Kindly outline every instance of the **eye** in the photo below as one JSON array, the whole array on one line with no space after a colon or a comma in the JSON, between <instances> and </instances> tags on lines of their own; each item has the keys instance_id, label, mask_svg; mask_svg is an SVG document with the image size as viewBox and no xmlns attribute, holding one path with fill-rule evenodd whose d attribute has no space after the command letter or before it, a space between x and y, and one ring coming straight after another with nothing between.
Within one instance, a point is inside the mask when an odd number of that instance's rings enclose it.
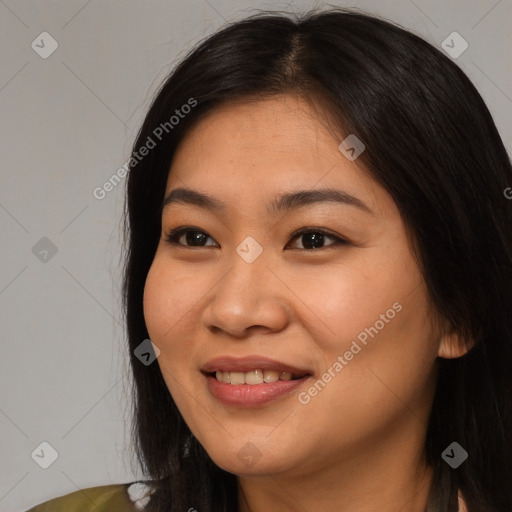
<instances>
[{"instance_id":1,"label":"eye","mask_svg":"<svg viewBox=\"0 0 512 512\"><path fill-rule=\"evenodd\" d=\"M293 233L291 240L292 241L300 237L303 247L295 247L296 249L305 250L321 249L327 247L339 245L350 245L348 241L319 228L309 228ZM218 247L218 243L208 244L205 243L208 239L213 240L207 233L198 228L190 227L178 227L165 234L165 239L167 243L174 245L186 247L204 247L211 246ZM325 246L325 239L330 239L334 242Z\"/></svg>"},{"instance_id":2,"label":"eye","mask_svg":"<svg viewBox=\"0 0 512 512\"><path fill-rule=\"evenodd\" d=\"M304 250L309 250L339 245L349 245L348 241L319 228L308 228L295 233L292 237L292 241L298 238L302 241L303 247L297 249ZM323 247L318 247L324 244L326 238L333 240L335 242Z\"/></svg>"},{"instance_id":3,"label":"eye","mask_svg":"<svg viewBox=\"0 0 512 512\"><path fill-rule=\"evenodd\" d=\"M203 247L205 246L204 242L208 239L214 240L203 231L197 228L189 227L181 227L172 230L165 235L165 239L167 243L174 245L182 246L187 247ZM183 238L190 245L186 245L180 241Z\"/></svg>"}]
</instances>

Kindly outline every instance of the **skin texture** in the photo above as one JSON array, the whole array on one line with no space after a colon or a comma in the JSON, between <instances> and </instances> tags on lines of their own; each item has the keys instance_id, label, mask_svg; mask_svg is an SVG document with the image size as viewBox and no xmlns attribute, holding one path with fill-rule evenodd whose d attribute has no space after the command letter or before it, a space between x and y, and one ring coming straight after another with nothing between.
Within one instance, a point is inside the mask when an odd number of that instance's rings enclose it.
<instances>
[{"instance_id":1,"label":"skin texture","mask_svg":"<svg viewBox=\"0 0 512 512\"><path fill-rule=\"evenodd\" d=\"M259 101L233 103L213 111L190 131L180 145L171 166L166 192L182 186L206 193L226 203L226 212L215 212L193 205L173 203L163 209L162 236L145 284L144 312L150 338L161 351L157 360L169 390L191 431L219 467L238 475L240 512L316 510L346 512L425 511L432 471L424 461L425 433L436 381L436 358L462 356L457 337L444 322L434 323L429 298L396 205L388 193L364 172L357 160L351 162L338 150L339 141L327 128L307 101L285 94ZM225 354L238 356L259 354L310 370L314 377L306 386L257 409L224 405L210 394L200 369L210 359ZM325 202L278 214L267 213L266 204L280 193L334 187L359 198L373 213L348 205ZM297 393L306 390L344 354L361 332L370 327L397 303L402 307L361 349L306 405L299 402ZM191 226L209 236L198 246L190 246L182 235L179 246L166 243L165 233L178 226ZM303 249L312 238L291 235L300 228L322 228L351 243L342 246L327 236L317 248ZM236 253L237 246L250 235L264 250L250 265ZM248 441L256 446L260 459L248 467L236 454Z\"/></svg>"}]
</instances>

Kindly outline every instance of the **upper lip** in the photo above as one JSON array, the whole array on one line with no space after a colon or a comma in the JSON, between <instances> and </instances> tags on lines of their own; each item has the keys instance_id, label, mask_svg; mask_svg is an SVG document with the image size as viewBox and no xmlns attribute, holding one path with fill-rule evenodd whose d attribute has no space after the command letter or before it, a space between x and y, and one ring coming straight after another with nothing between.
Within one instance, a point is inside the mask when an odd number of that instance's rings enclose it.
<instances>
[{"instance_id":1,"label":"upper lip","mask_svg":"<svg viewBox=\"0 0 512 512\"><path fill-rule=\"evenodd\" d=\"M301 376L311 374L310 370L298 367L279 361L262 356L254 355L252 356L238 357L223 355L210 360L203 366L202 371L208 373L219 371L228 371L249 372L257 369L266 370L273 370L281 372L288 372L294 375Z\"/></svg>"}]
</instances>

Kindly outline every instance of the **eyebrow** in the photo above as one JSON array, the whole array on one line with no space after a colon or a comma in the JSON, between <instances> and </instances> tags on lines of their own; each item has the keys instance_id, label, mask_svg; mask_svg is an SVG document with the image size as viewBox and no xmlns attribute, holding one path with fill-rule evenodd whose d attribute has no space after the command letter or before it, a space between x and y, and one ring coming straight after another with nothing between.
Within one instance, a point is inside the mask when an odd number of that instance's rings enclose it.
<instances>
[{"instance_id":1,"label":"eyebrow","mask_svg":"<svg viewBox=\"0 0 512 512\"><path fill-rule=\"evenodd\" d=\"M333 202L358 208L367 213L373 214L372 210L358 198L340 190L329 188L324 189L302 190L284 194L279 196L270 202L266 210L272 214L276 214L286 210L291 210L301 208L309 205L327 202ZM176 188L169 193L165 198L163 204L163 208L173 203L179 203L193 205L221 213L225 213L226 209L226 205L218 199L207 194L188 188Z\"/></svg>"}]
</instances>

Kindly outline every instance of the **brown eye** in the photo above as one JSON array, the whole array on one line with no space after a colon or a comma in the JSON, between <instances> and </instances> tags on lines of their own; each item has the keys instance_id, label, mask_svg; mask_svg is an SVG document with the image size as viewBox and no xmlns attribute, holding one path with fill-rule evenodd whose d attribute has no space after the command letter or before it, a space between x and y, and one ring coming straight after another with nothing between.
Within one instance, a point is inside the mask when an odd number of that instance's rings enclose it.
<instances>
[{"instance_id":1,"label":"brown eye","mask_svg":"<svg viewBox=\"0 0 512 512\"><path fill-rule=\"evenodd\" d=\"M173 230L166 234L165 239L167 243L187 247L204 247L212 244L205 244L206 240L209 239L213 240L208 234L201 230L194 228L181 227Z\"/></svg>"},{"instance_id":2,"label":"brown eye","mask_svg":"<svg viewBox=\"0 0 512 512\"><path fill-rule=\"evenodd\" d=\"M351 245L348 241L337 236L317 228L297 232L292 236L291 240L299 239L302 243L302 247L291 247L295 249L312 251L334 246ZM206 247L211 246L218 247L217 243L206 243L208 239L213 240L205 231L192 227L180 227L170 231L164 236L167 243L177 246L188 247ZM326 245L326 240L332 241Z\"/></svg>"},{"instance_id":3,"label":"brown eye","mask_svg":"<svg viewBox=\"0 0 512 512\"><path fill-rule=\"evenodd\" d=\"M309 250L339 245L349 245L349 242L339 237L319 229L313 230L303 230L297 233L293 236L292 240L300 239L304 247L299 247L300 250ZM330 239L335 241L326 246L325 243L326 239Z\"/></svg>"}]
</instances>

